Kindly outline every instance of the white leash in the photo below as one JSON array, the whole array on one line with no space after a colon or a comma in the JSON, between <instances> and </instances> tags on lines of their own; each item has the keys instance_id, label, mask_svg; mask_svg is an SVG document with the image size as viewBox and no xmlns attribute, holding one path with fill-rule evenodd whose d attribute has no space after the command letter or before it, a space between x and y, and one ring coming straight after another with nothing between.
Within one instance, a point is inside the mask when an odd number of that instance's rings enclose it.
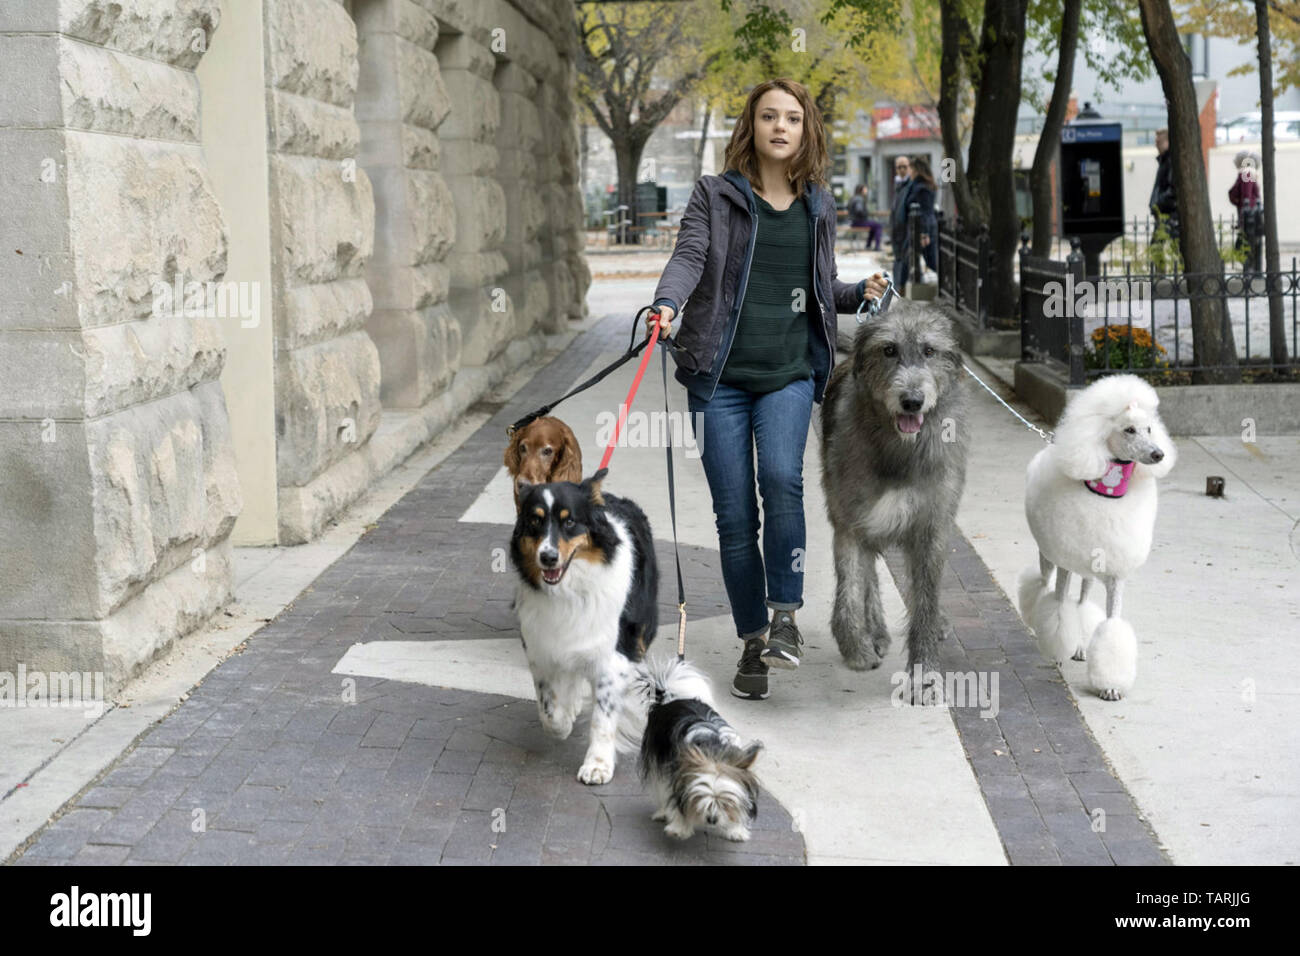
<instances>
[{"instance_id":1,"label":"white leash","mask_svg":"<svg viewBox=\"0 0 1300 956\"><path fill-rule=\"evenodd\" d=\"M855 316L857 324L861 325L865 320L862 314L863 308L867 308L870 315L875 316L887 309L895 293L895 289L890 272L882 272L888 285L879 300L870 300L864 299ZM1030 429L1037 433L1049 444L1053 442L1053 433L1047 432L1027 420L1005 401L967 365L963 361L963 369L1005 408Z\"/></svg>"},{"instance_id":2,"label":"white leash","mask_svg":"<svg viewBox=\"0 0 1300 956\"><path fill-rule=\"evenodd\" d=\"M974 379L1005 408L1030 429L1036 432L1049 444L1053 442L1053 433L1046 432L1041 428L1030 422L1022 416L996 393L992 388L976 375L970 367L963 362L963 368Z\"/></svg>"}]
</instances>

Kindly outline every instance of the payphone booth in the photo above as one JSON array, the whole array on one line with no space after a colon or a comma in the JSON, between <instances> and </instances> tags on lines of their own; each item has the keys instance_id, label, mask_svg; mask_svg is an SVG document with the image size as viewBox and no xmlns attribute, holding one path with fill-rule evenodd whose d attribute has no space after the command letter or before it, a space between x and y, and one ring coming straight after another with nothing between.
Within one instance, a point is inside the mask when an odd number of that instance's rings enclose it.
<instances>
[{"instance_id":1,"label":"payphone booth","mask_svg":"<svg viewBox=\"0 0 1300 956\"><path fill-rule=\"evenodd\" d=\"M1100 115L1086 107L1077 120L1062 127L1059 160L1060 165L1061 231L1063 238L1078 237L1085 257L1085 270L1090 277L1100 274L1099 260L1101 251L1112 241L1123 234L1123 172L1121 163L1122 127L1120 123L1100 121Z\"/></svg>"}]
</instances>

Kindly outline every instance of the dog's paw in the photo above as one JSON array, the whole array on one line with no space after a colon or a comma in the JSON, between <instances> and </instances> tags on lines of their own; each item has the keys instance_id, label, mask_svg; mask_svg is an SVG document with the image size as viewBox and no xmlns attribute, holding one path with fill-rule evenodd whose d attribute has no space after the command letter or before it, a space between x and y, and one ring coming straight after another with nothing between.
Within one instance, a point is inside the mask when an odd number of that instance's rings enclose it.
<instances>
[{"instance_id":1,"label":"dog's paw","mask_svg":"<svg viewBox=\"0 0 1300 956\"><path fill-rule=\"evenodd\" d=\"M945 706L943 679L937 667L928 663L918 662L908 666L906 696L914 706Z\"/></svg>"},{"instance_id":2,"label":"dog's paw","mask_svg":"<svg viewBox=\"0 0 1300 956\"><path fill-rule=\"evenodd\" d=\"M544 730L551 736L560 740L567 739L571 734L574 724L574 716L561 711L556 711L549 715L541 714L541 722Z\"/></svg>"},{"instance_id":3,"label":"dog's paw","mask_svg":"<svg viewBox=\"0 0 1300 956\"><path fill-rule=\"evenodd\" d=\"M882 659L887 655L892 643L892 639L889 632L886 630L873 635L871 639L872 647L878 657Z\"/></svg>"},{"instance_id":4,"label":"dog's paw","mask_svg":"<svg viewBox=\"0 0 1300 956\"><path fill-rule=\"evenodd\" d=\"M588 756L578 771L577 777L583 783L589 785L599 785L607 783L612 779L614 772L613 763L602 757Z\"/></svg>"},{"instance_id":5,"label":"dog's paw","mask_svg":"<svg viewBox=\"0 0 1300 956\"><path fill-rule=\"evenodd\" d=\"M736 825L723 831L721 835L726 839L733 842L746 842L750 840L751 836L749 829L743 825Z\"/></svg>"},{"instance_id":6,"label":"dog's paw","mask_svg":"<svg viewBox=\"0 0 1300 956\"><path fill-rule=\"evenodd\" d=\"M1045 584L1039 569L1035 566L1022 569L1017 578L1017 603L1021 618L1028 625L1032 627L1031 621L1036 604L1046 590Z\"/></svg>"},{"instance_id":7,"label":"dog's paw","mask_svg":"<svg viewBox=\"0 0 1300 956\"><path fill-rule=\"evenodd\" d=\"M848 668L858 671L874 670L882 664L882 657L874 649L865 648L849 653L842 653L843 659Z\"/></svg>"},{"instance_id":8,"label":"dog's paw","mask_svg":"<svg viewBox=\"0 0 1300 956\"><path fill-rule=\"evenodd\" d=\"M694 833L694 829L692 825L683 819L679 819L671 822L664 828L664 832L668 835L680 840L685 840L691 838Z\"/></svg>"},{"instance_id":9,"label":"dog's paw","mask_svg":"<svg viewBox=\"0 0 1300 956\"><path fill-rule=\"evenodd\" d=\"M1102 698L1108 700L1118 700L1133 687L1136 677L1137 640L1132 627L1125 621L1119 618L1108 618L1098 625L1087 648L1087 661L1089 682Z\"/></svg>"},{"instance_id":10,"label":"dog's paw","mask_svg":"<svg viewBox=\"0 0 1300 956\"><path fill-rule=\"evenodd\" d=\"M1089 600L1081 600L1078 604L1081 637L1079 645L1073 656L1073 660L1082 662L1087 660L1087 647L1098 626L1105 618L1105 613L1101 607Z\"/></svg>"},{"instance_id":11,"label":"dog's paw","mask_svg":"<svg viewBox=\"0 0 1300 956\"><path fill-rule=\"evenodd\" d=\"M950 635L955 634L955 629L946 615L942 611L940 615L938 640L943 641L948 639Z\"/></svg>"}]
</instances>

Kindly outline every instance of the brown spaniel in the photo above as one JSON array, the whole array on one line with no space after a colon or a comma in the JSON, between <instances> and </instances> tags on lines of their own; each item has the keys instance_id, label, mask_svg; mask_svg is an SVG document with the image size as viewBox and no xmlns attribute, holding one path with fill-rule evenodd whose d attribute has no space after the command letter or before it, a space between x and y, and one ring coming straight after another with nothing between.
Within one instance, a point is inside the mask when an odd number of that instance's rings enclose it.
<instances>
[{"instance_id":1,"label":"brown spaniel","mask_svg":"<svg viewBox=\"0 0 1300 956\"><path fill-rule=\"evenodd\" d=\"M582 482L582 464L581 451L575 435L568 425L556 417L545 416L536 419L514 433L504 455L504 463L511 476L516 508L519 504L519 482L523 480L533 484L563 481Z\"/></svg>"}]
</instances>

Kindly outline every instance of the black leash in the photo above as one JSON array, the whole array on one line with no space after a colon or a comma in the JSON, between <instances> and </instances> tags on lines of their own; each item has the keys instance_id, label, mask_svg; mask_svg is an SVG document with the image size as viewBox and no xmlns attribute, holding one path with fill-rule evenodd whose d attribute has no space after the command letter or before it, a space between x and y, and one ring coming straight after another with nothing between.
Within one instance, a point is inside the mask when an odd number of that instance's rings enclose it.
<instances>
[{"instance_id":1,"label":"black leash","mask_svg":"<svg viewBox=\"0 0 1300 956\"><path fill-rule=\"evenodd\" d=\"M677 654L679 661L685 661L686 601L678 548L675 507L674 471L671 450L671 432L669 432L669 439L666 443L668 484L677 580L679 617L678 628ZM661 364L664 388L665 425L671 422L669 415L667 381L666 351L661 348Z\"/></svg>"},{"instance_id":2,"label":"black leash","mask_svg":"<svg viewBox=\"0 0 1300 956\"><path fill-rule=\"evenodd\" d=\"M632 346L635 339L637 327L640 323L642 315L648 312L658 312L653 306L647 306L638 311L635 317L627 351L618 359L575 387L560 398L528 414L507 427L507 436L512 437L515 432L538 418L545 416L556 406L568 398L593 386L599 382L607 375L638 355L653 339L648 334L640 345ZM663 341L672 343L668 338Z\"/></svg>"}]
</instances>

